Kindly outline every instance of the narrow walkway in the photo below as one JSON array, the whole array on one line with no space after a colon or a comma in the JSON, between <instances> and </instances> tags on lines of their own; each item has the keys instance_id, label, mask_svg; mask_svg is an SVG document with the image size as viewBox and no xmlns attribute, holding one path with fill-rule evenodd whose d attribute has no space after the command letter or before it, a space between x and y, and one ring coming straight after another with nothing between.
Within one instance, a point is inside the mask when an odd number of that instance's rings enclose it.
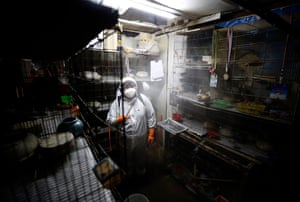
<instances>
[{"instance_id":1,"label":"narrow walkway","mask_svg":"<svg viewBox=\"0 0 300 202\"><path fill-rule=\"evenodd\" d=\"M163 202L167 201L174 202L204 202L204 201L187 189L184 185L180 184L177 180L161 168L157 167L150 170L146 176L135 179L128 181L121 185L119 189L120 192L123 197L127 197L132 194L139 193L144 194L148 198L150 202Z\"/></svg>"}]
</instances>

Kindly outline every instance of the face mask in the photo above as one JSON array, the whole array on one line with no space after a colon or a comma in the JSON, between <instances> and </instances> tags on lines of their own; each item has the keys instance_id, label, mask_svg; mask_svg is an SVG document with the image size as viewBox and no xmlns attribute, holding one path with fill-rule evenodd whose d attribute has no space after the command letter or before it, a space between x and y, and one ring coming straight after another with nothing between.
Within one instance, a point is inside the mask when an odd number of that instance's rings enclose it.
<instances>
[{"instance_id":1,"label":"face mask","mask_svg":"<svg viewBox=\"0 0 300 202\"><path fill-rule=\"evenodd\" d=\"M127 88L129 89L125 89L124 94L127 98L131 98L135 97L136 93L136 89L134 88Z\"/></svg>"}]
</instances>

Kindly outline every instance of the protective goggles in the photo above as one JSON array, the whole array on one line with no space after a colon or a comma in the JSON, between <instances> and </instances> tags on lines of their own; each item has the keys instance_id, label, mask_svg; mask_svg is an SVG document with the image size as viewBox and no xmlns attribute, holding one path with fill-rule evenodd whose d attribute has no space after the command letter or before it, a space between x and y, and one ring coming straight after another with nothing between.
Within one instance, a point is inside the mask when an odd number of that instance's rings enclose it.
<instances>
[{"instance_id":1,"label":"protective goggles","mask_svg":"<svg viewBox=\"0 0 300 202\"><path fill-rule=\"evenodd\" d=\"M124 90L125 89L132 88L136 88L136 84L132 82L125 82L123 85Z\"/></svg>"}]
</instances>

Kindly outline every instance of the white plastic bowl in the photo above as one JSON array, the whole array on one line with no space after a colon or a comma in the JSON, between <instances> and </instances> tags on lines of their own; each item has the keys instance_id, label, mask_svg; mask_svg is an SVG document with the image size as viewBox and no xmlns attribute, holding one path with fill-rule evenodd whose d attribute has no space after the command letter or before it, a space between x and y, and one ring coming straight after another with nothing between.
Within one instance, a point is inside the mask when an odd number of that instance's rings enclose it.
<instances>
[{"instance_id":1,"label":"white plastic bowl","mask_svg":"<svg viewBox=\"0 0 300 202\"><path fill-rule=\"evenodd\" d=\"M139 193L135 193L130 195L123 201L126 202L149 202L149 199L143 194Z\"/></svg>"}]
</instances>

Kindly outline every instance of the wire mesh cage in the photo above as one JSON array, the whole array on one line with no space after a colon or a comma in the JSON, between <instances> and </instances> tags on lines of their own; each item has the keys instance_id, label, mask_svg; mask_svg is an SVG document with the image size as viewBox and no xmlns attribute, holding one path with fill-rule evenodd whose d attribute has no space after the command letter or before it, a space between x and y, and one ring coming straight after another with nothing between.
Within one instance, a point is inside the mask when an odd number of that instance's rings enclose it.
<instances>
[{"instance_id":1,"label":"wire mesh cage","mask_svg":"<svg viewBox=\"0 0 300 202\"><path fill-rule=\"evenodd\" d=\"M60 110L50 112L46 115L15 123L13 126L13 131L5 135L4 140L1 144L1 159L4 170L1 173L1 201L93 201L97 200L102 201L114 201L116 200L111 190L104 187L102 183L98 180L92 169L97 162L90 144L83 131L79 136L74 136L72 132L68 131L60 132L57 131L58 126L62 123L65 117L72 117L70 110Z\"/></svg>"},{"instance_id":2,"label":"wire mesh cage","mask_svg":"<svg viewBox=\"0 0 300 202\"><path fill-rule=\"evenodd\" d=\"M85 49L79 56L73 56L70 61L54 62L40 61L36 63L31 60L21 60L21 66L23 78L17 89L17 97L12 96L12 101L8 109L3 110L8 118L5 122L3 137L0 146L0 157L3 167L1 174L0 201L7 201L106 201L118 201L121 197L115 187L121 181L121 170L115 165L113 174L100 179L98 174L106 172L110 165L100 166L103 161L108 158L112 149L113 139L104 120L111 101L115 98L116 89L119 84L121 67L120 62L120 51L109 51ZM36 71L32 72L33 63L40 66ZM42 69L42 76L37 72ZM71 124L66 127L61 124Z\"/></svg>"},{"instance_id":3,"label":"wire mesh cage","mask_svg":"<svg viewBox=\"0 0 300 202\"><path fill-rule=\"evenodd\" d=\"M82 111L81 112L88 123L91 131L91 136L95 142L102 144L102 148L108 153L112 150L112 145L110 133L108 125L105 122L106 116L109 109L110 105L116 96L116 91L120 84L120 79L122 75L122 57L120 51L92 49L91 48L85 50L69 61L71 67L71 71L73 76L70 81L72 88L73 96Z\"/></svg>"}]
</instances>

